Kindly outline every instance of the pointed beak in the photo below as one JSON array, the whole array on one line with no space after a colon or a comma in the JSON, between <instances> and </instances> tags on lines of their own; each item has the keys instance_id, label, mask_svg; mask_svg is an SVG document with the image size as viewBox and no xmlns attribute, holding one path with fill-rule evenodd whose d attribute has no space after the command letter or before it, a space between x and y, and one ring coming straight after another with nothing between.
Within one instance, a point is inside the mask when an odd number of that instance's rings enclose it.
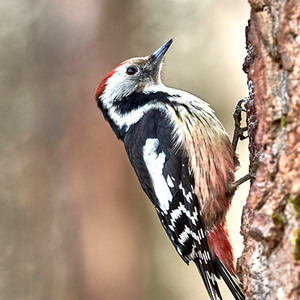
<instances>
[{"instance_id":1,"label":"pointed beak","mask_svg":"<svg viewBox=\"0 0 300 300\"><path fill-rule=\"evenodd\" d=\"M159 66L162 61L163 58L165 54L171 45L173 41L173 39L171 39L163 45L157 50L152 54L150 55L148 60L150 65L157 67Z\"/></svg>"}]
</instances>

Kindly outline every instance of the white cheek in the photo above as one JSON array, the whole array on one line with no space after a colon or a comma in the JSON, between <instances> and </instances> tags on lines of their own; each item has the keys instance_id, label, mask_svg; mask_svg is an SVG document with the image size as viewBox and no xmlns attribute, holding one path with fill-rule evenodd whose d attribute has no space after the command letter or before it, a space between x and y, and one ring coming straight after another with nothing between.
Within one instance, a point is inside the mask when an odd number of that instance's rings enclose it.
<instances>
[{"instance_id":1,"label":"white cheek","mask_svg":"<svg viewBox=\"0 0 300 300\"><path fill-rule=\"evenodd\" d=\"M106 84L105 90L101 98L102 103L104 108L109 109L113 106L113 102L118 99L121 99L127 96L128 96L135 91L136 85L134 81L129 79L127 74L126 76L126 67L125 69L123 65L109 78L107 79Z\"/></svg>"}]
</instances>

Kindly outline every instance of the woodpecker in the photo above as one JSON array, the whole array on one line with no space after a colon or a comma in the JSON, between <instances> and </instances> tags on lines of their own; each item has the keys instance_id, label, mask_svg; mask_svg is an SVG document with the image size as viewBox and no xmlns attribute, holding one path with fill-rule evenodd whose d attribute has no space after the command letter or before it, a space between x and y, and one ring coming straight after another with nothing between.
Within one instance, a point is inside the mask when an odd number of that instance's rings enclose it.
<instances>
[{"instance_id":1,"label":"woodpecker","mask_svg":"<svg viewBox=\"0 0 300 300\"><path fill-rule=\"evenodd\" d=\"M222 299L217 280L222 278L236 299L245 299L241 284L236 276L232 246L229 239L225 218L235 189L234 183L235 161L237 161L228 135L209 104L193 95L177 89L166 87L161 80L161 71L165 54L172 43L172 38L150 56L129 59L121 63L107 74L99 85L95 96L97 104L116 135L124 144L128 156L142 188L154 206L163 227L176 250L185 263L192 261L196 264L211 300Z\"/></svg>"}]
</instances>

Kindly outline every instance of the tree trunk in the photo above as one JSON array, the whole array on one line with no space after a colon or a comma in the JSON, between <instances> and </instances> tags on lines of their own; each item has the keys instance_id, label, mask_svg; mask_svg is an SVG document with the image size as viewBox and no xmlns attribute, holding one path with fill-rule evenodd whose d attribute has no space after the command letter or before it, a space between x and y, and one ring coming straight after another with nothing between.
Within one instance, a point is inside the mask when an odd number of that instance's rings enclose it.
<instances>
[{"instance_id":1,"label":"tree trunk","mask_svg":"<svg viewBox=\"0 0 300 300\"><path fill-rule=\"evenodd\" d=\"M249 0L251 8L251 16L246 31L247 55L244 66L244 70L248 76L249 96L246 104L249 135L250 167L258 163L258 167L255 180L251 184L250 192L242 216L242 231L245 247L242 255L238 262L239 274L244 274L243 281L246 294L249 299L299 299L300 291L299 279L300 273L300 126L300 106L299 97L300 93L299 16L299 10L300 4L298 0L284 1L274 0L269 2L260 0Z\"/></svg>"}]
</instances>

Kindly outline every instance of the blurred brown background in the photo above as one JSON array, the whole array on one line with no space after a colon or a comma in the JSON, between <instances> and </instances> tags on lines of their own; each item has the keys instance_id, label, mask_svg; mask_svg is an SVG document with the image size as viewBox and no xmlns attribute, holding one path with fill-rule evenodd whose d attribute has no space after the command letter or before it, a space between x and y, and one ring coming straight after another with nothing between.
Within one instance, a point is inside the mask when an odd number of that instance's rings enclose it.
<instances>
[{"instance_id":1,"label":"blurred brown background","mask_svg":"<svg viewBox=\"0 0 300 300\"><path fill-rule=\"evenodd\" d=\"M162 229L155 212L141 190L127 159L122 144L117 140L95 105L94 95L99 83L106 73L121 61L130 57L150 54L171 37L175 41L168 52L164 73L164 84L191 92L210 102L219 117L232 136L232 114L236 102L247 94L246 78L241 69L245 54L244 30L249 14L247 1L187 0L138 0L88 0L84 1L48 0L31 1L3 0L0 4L0 78L1 82L0 127L0 300L78 299L98 300L123 299L163 300L168 299L208 299L199 274L194 266L187 267L180 259ZM247 186L236 194L229 218L229 225L236 255L240 253L242 245L239 229L241 209L247 195ZM243 167L238 173L237 178L247 172L247 141L238 148ZM225 288L224 299L232 299Z\"/></svg>"}]
</instances>

